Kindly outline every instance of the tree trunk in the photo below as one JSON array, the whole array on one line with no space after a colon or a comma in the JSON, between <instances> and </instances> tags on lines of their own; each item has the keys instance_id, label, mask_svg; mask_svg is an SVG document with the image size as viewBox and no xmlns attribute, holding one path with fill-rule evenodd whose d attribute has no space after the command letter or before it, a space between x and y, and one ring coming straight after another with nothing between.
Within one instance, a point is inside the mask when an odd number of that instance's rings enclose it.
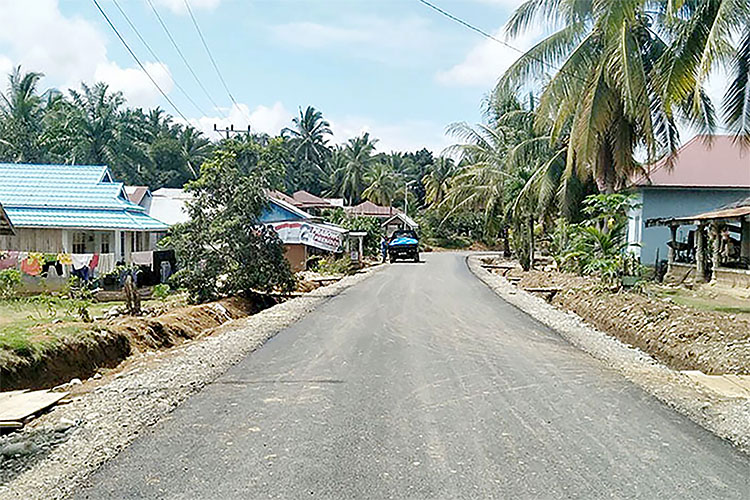
<instances>
[{"instance_id":1,"label":"tree trunk","mask_svg":"<svg viewBox=\"0 0 750 500\"><path fill-rule=\"evenodd\" d=\"M605 144L600 147L597 163L597 170L596 182L599 192L605 194L612 194L616 192L616 173L614 169L614 162L608 145Z\"/></svg>"},{"instance_id":2,"label":"tree trunk","mask_svg":"<svg viewBox=\"0 0 750 500\"><path fill-rule=\"evenodd\" d=\"M533 216L530 216L528 221L529 227L529 269L533 269L534 267L534 218Z\"/></svg>"}]
</instances>

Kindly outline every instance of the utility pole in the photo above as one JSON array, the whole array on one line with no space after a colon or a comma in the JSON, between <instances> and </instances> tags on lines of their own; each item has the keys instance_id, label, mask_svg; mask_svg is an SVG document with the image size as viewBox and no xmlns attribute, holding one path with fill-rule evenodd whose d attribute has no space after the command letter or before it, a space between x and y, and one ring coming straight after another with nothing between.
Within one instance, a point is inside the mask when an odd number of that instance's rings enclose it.
<instances>
[{"instance_id":1,"label":"utility pole","mask_svg":"<svg viewBox=\"0 0 750 500\"><path fill-rule=\"evenodd\" d=\"M217 128L217 124L214 124L213 130L218 133L222 133L226 134L226 139L229 139L232 134L247 134L247 135L251 134L251 127L248 123L247 130L239 129L235 130L233 124L230 124L229 128L222 128L224 129Z\"/></svg>"}]
</instances>

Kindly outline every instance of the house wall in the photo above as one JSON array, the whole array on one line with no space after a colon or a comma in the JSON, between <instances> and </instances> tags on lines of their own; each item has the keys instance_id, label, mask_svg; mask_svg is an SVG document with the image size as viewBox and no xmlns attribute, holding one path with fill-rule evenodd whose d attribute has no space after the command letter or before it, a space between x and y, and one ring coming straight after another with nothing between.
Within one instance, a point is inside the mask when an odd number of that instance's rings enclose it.
<instances>
[{"instance_id":1,"label":"house wall","mask_svg":"<svg viewBox=\"0 0 750 500\"><path fill-rule=\"evenodd\" d=\"M750 189L746 188L735 189L677 188L640 188L639 195L641 196L640 221L637 225L630 221L628 240L632 242L633 231L640 227L640 254L642 263L650 265L655 263L657 248L659 255L659 259L667 259L668 249L666 244L670 239L670 231L668 227L645 227L645 221L652 218L677 217L683 217L717 209L746 197L750 196ZM678 232L678 240L685 241L690 230L695 229L695 226L681 226Z\"/></svg>"},{"instance_id":2,"label":"house wall","mask_svg":"<svg viewBox=\"0 0 750 500\"><path fill-rule=\"evenodd\" d=\"M307 257L307 250L305 245L299 244L288 244L284 246L284 256L288 261L293 272L297 272L305 270Z\"/></svg>"},{"instance_id":3,"label":"house wall","mask_svg":"<svg viewBox=\"0 0 750 500\"><path fill-rule=\"evenodd\" d=\"M63 242L63 229L42 229L16 228L16 234L13 236L0 236L0 250L9 250L33 252L58 253L66 251Z\"/></svg>"}]
</instances>

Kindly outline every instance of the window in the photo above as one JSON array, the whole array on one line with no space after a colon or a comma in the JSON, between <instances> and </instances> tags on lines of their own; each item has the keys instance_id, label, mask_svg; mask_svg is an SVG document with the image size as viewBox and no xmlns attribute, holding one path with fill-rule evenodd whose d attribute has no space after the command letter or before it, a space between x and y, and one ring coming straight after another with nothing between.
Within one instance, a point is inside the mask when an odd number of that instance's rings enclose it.
<instances>
[{"instance_id":1,"label":"window","mask_svg":"<svg viewBox=\"0 0 750 500\"><path fill-rule=\"evenodd\" d=\"M110 237L109 233L103 233L101 237L101 246L100 251L103 255L104 254L110 253Z\"/></svg>"},{"instance_id":2,"label":"window","mask_svg":"<svg viewBox=\"0 0 750 500\"><path fill-rule=\"evenodd\" d=\"M86 236L87 236L85 232L74 232L72 240L72 249L74 254L81 254L86 253Z\"/></svg>"}]
</instances>

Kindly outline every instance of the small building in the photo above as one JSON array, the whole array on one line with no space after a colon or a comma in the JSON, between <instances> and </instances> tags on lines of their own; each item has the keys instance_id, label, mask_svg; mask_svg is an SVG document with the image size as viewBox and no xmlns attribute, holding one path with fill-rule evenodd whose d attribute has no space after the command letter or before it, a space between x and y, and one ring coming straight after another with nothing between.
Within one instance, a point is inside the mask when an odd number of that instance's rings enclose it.
<instances>
[{"instance_id":1,"label":"small building","mask_svg":"<svg viewBox=\"0 0 750 500\"><path fill-rule=\"evenodd\" d=\"M267 193L269 202L259 218L259 222L273 227L284 244L286 257L295 272L304 270L309 256L319 253L339 253L343 251L343 242L348 231L340 227L325 223L295 205L292 198L279 192L275 191ZM182 189L163 188L153 192L150 215L169 226L189 220L186 203L193 199L192 194Z\"/></svg>"},{"instance_id":2,"label":"small building","mask_svg":"<svg viewBox=\"0 0 750 500\"><path fill-rule=\"evenodd\" d=\"M0 236L11 236L15 234L15 230L1 203L0 206Z\"/></svg>"},{"instance_id":3,"label":"small building","mask_svg":"<svg viewBox=\"0 0 750 500\"><path fill-rule=\"evenodd\" d=\"M148 186L125 186L125 190L129 200L134 203L143 207L148 211L150 210L151 202L152 198L152 194Z\"/></svg>"},{"instance_id":4,"label":"small building","mask_svg":"<svg viewBox=\"0 0 750 500\"><path fill-rule=\"evenodd\" d=\"M718 210L682 217L672 217L646 220L646 227L667 227L671 235L668 256L668 280L681 283L687 280L701 283L706 281L750 288L750 197L738 202L730 204ZM678 241L676 235L682 226L693 227L688 243Z\"/></svg>"},{"instance_id":5,"label":"small building","mask_svg":"<svg viewBox=\"0 0 750 500\"><path fill-rule=\"evenodd\" d=\"M269 204L260 217L260 222L273 228L279 236L285 247L285 256L294 272L303 271L306 267L308 258L313 255L320 254L341 253L344 249L344 243L348 230L332 224L322 222L310 214L283 200L269 195Z\"/></svg>"},{"instance_id":6,"label":"small building","mask_svg":"<svg viewBox=\"0 0 750 500\"><path fill-rule=\"evenodd\" d=\"M419 228L419 225L409 216L399 211L399 212L384 221L382 224L387 238L390 238L393 233L397 230L411 229L416 232Z\"/></svg>"},{"instance_id":7,"label":"small building","mask_svg":"<svg viewBox=\"0 0 750 500\"><path fill-rule=\"evenodd\" d=\"M312 215L321 215L324 210L333 208L329 201L303 190L298 190L292 196L296 207L309 213Z\"/></svg>"},{"instance_id":8,"label":"small building","mask_svg":"<svg viewBox=\"0 0 750 500\"><path fill-rule=\"evenodd\" d=\"M374 217L379 219L386 220L390 218L394 215L399 212L396 208L390 207L380 206L368 200L354 206L344 208L347 214L354 216Z\"/></svg>"},{"instance_id":9,"label":"small building","mask_svg":"<svg viewBox=\"0 0 750 500\"><path fill-rule=\"evenodd\" d=\"M99 256L99 272L105 272L118 261L130 262L131 253L153 250L153 239L150 235L168 229L165 224L149 216L145 208L130 201L122 183L116 182L107 166L13 164L1 163L0 168L0 202L15 229L15 235L0 236L0 251L74 255L95 255Z\"/></svg>"},{"instance_id":10,"label":"small building","mask_svg":"<svg viewBox=\"0 0 750 500\"><path fill-rule=\"evenodd\" d=\"M664 219L685 217L715 210L744 198L750 196L750 151L744 151L732 136L714 136L710 144L707 137L698 135L681 147L671 167L666 158L648 167L646 174L634 180L630 188L635 194L636 206L629 212L628 240L630 252L640 256L641 262L645 264L655 264L658 251L659 259L666 259L669 249L667 245L672 236L668 227L644 224L647 219ZM695 231L695 225L680 225L675 240L686 243L691 231Z\"/></svg>"}]
</instances>

